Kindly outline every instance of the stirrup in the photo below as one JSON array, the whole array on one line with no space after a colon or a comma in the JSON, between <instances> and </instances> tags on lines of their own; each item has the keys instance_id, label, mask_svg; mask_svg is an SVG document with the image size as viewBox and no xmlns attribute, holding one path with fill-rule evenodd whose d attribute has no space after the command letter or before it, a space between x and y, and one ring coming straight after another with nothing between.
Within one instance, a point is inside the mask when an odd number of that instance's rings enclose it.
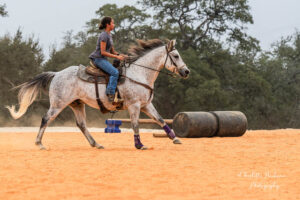
<instances>
[{"instance_id":1,"label":"stirrup","mask_svg":"<svg viewBox=\"0 0 300 200\"><path fill-rule=\"evenodd\" d=\"M115 95L113 103L122 103L124 100L122 98L118 98L118 92L115 92Z\"/></svg>"}]
</instances>

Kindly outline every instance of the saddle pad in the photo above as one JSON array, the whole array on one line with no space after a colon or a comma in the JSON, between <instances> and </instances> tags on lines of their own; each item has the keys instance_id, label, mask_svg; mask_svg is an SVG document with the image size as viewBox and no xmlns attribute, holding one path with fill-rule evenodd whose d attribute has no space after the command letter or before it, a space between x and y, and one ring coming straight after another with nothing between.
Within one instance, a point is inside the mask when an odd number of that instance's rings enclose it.
<instances>
[{"instance_id":1,"label":"saddle pad","mask_svg":"<svg viewBox=\"0 0 300 200\"><path fill-rule=\"evenodd\" d=\"M94 83L94 76L90 75L86 73L86 66L85 66L81 64L80 64L77 72L77 76L82 80L87 82ZM107 82L104 76L100 76L96 78L98 79L97 80L98 84L107 84ZM118 81L118 85L119 85L125 82L125 77L120 77Z\"/></svg>"}]
</instances>

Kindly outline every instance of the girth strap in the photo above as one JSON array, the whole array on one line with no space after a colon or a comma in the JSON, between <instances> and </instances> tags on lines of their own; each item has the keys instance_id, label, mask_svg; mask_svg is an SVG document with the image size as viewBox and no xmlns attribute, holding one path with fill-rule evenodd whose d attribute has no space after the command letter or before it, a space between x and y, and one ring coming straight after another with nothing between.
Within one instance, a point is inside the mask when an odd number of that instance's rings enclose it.
<instances>
[{"instance_id":1,"label":"girth strap","mask_svg":"<svg viewBox=\"0 0 300 200\"><path fill-rule=\"evenodd\" d=\"M124 77L137 84L141 85L146 88L150 90L150 96L148 101L150 101L151 98L153 94L153 88L146 84L139 82L124 75L121 75Z\"/></svg>"},{"instance_id":2,"label":"girth strap","mask_svg":"<svg viewBox=\"0 0 300 200\"><path fill-rule=\"evenodd\" d=\"M96 97L97 103L101 112L104 113L110 112L109 111L104 105L100 99L99 96L98 85L97 80L97 76L94 76L95 83Z\"/></svg>"}]
</instances>

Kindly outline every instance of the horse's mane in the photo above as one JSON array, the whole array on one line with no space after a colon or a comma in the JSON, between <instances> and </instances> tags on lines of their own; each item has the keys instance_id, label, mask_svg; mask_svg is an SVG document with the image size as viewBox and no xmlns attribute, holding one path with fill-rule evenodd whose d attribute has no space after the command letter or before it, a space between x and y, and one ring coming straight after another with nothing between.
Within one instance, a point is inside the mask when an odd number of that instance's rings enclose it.
<instances>
[{"instance_id":1,"label":"horse's mane","mask_svg":"<svg viewBox=\"0 0 300 200\"><path fill-rule=\"evenodd\" d=\"M149 40L136 40L137 44L135 45L130 46L129 50L128 48L128 53L130 57L129 60L129 62L133 62L137 60L139 58L144 55L149 51L157 47L163 46L164 44L164 42L162 40L158 39L153 39Z\"/></svg>"}]
</instances>

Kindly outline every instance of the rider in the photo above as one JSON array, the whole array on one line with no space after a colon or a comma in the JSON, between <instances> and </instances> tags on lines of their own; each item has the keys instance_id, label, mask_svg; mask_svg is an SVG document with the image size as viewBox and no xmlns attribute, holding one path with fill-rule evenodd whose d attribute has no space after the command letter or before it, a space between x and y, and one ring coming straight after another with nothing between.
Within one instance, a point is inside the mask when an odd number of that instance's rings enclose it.
<instances>
[{"instance_id":1,"label":"rider","mask_svg":"<svg viewBox=\"0 0 300 200\"><path fill-rule=\"evenodd\" d=\"M120 60L124 60L127 56L128 55L120 54L115 51L114 47L113 46L113 40L111 35L111 31L115 28L114 21L111 17L105 16L107 17L103 17L101 21L99 26L99 30L105 29L104 30L100 35L97 41L96 48L96 50L89 55L89 58L94 62L96 66L106 72L110 75L108 84L106 89L106 93L110 102L114 102L115 94L115 90L116 90L119 73L117 69L107 60L107 57L115 58Z\"/></svg>"}]
</instances>

